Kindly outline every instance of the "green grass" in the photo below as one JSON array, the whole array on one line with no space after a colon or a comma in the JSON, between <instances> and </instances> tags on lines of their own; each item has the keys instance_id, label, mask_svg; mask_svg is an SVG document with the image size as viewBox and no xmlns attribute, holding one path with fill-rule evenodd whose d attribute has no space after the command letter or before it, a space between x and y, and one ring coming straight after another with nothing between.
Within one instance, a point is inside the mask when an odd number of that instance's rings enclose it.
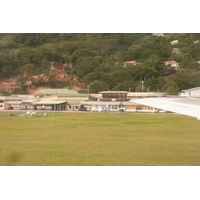
<instances>
[{"instance_id":1,"label":"green grass","mask_svg":"<svg viewBox=\"0 0 200 200\"><path fill-rule=\"evenodd\" d=\"M10 115L6 113L0 112L0 165L29 166L124 166L200 166L200 122L194 118L181 115L171 114L140 114L130 113L126 114L112 113L60 113L55 116L49 114L45 117L24 118Z\"/></svg>"}]
</instances>

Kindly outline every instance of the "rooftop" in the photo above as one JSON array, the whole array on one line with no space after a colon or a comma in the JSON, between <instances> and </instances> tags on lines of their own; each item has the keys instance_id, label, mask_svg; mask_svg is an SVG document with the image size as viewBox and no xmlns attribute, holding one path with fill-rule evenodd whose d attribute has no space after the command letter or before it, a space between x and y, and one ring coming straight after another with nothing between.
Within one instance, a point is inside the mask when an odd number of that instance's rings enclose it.
<instances>
[{"instance_id":1,"label":"rooftop","mask_svg":"<svg viewBox=\"0 0 200 200\"><path fill-rule=\"evenodd\" d=\"M183 90L181 91L191 91L195 90L200 89L200 87L196 87L194 88Z\"/></svg>"},{"instance_id":2,"label":"rooftop","mask_svg":"<svg viewBox=\"0 0 200 200\"><path fill-rule=\"evenodd\" d=\"M126 91L103 91L98 93L103 94L108 94L113 93L111 94L122 93L129 93Z\"/></svg>"},{"instance_id":3,"label":"rooftop","mask_svg":"<svg viewBox=\"0 0 200 200\"><path fill-rule=\"evenodd\" d=\"M34 93L35 95L38 94L79 94L77 91L69 89L41 89Z\"/></svg>"}]
</instances>

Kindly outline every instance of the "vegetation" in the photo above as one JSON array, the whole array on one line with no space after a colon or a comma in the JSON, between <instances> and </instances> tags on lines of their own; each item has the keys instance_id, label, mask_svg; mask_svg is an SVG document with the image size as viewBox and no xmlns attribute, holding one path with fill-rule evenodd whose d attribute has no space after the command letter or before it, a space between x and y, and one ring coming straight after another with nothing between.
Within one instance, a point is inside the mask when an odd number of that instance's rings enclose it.
<instances>
[{"instance_id":1,"label":"vegetation","mask_svg":"<svg viewBox=\"0 0 200 200\"><path fill-rule=\"evenodd\" d=\"M81 80L88 84L93 84L93 87L90 88L91 92L98 92L101 90L123 90L140 91L140 77L146 77L145 90L158 91L164 91L172 94L176 94L182 89L199 86L200 82L199 76L200 70L200 64L196 61L200 61L200 45L192 42L199 40L200 34L164 34L169 37L162 37L152 36L152 34L139 33L111 33L91 33L93 34L79 33L74 34L70 33L62 34L52 33L45 33L23 34L19 33L9 34L0 34L0 78L6 78L27 72L33 74L47 73L50 68L50 62L56 62L58 66L65 66L65 72L69 74L74 74ZM176 71L169 67L166 67L164 61L174 60L180 63L181 69ZM63 83L50 81L41 84L53 87L60 87L67 84ZM128 65L124 68L123 62L133 60L143 64L139 66ZM173 55L172 53L173 48L179 48L181 54ZM171 45L171 40L179 40L179 44Z\"/></svg>"},{"instance_id":2,"label":"vegetation","mask_svg":"<svg viewBox=\"0 0 200 200\"><path fill-rule=\"evenodd\" d=\"M113 113L59 113L54 117L52 113L48 113L46 117L23 118L14 116L15 112L10 112L9 116L7 112L0 112L1 123L0 126L1 131L0 150L0 165L43 166L114 166L200 166L200 146L199 123L196 119L191 117L172 114L137 114L131 113L127 114Z\"/></svg>"}]
</instances>

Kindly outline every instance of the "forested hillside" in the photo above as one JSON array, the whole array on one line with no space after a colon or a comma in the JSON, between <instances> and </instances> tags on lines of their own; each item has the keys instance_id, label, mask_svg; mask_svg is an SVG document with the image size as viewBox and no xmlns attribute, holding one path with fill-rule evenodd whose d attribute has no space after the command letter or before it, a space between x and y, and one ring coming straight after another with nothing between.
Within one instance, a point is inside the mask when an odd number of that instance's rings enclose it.
<instances>
[{"instance_id":1,"label":"forested hillside","mask_svg":"<svg viewBox=\"0 0 200 200\"><path fill-rule=\"evenodd\" d=\"M23 34L19 33L7 34L0 34L0 82L16 77L19 87L14 89L11 93L27 93L28 84L37 87L68 87L71 85L70 81L77 80L87 85L91 85L90 92L98 92L104 90L112 90L141 91L140 77L145 78L145 91L163 91L169 94L177 94L180 90L200 86L200 64L197 62L200 61L200 45L198 41L200 38L200 34L168 34L161 36L155 36L150 33L127 33L123 34L113 33L111 34L107 33L103 34L97 33L88 34L84 33L62 33L58 34L45 33ZM52 66L55 66L54 70L63 69L66 75L74 78L65 80L59 80L51 74ZM180 63L180 69L176 70L169 66L166 66L164 61L173 61ZM135 61L142 64L138 65L128 64L124 67L124 61ZM37 81L30 78L34 75L40 77ZM178 49L180 53L174 54L173 52L174 48ZM178 40L178 44L170 44L173 40ZM50 78L41 78L40 74L45 75ZM2 87L0 93L7 92Z\"/></svg>"}]
</instances>

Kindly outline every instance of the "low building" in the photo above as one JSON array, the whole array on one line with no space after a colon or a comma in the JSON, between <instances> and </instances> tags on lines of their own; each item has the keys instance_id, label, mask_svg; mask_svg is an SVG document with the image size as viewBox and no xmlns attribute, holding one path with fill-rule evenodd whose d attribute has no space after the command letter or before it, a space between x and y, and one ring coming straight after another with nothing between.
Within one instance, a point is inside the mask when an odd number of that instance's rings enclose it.
<instances>
[{"instance_id":1,"label":"low building","mask_svg":"<svg viewBox=\"0 0 200 200\"><path fill-rule=\"evenodd\" d=\"M136 112L158 112L158 109L143 105L138 104L130 100L130 96L132 99L134 93L128 93L127 91L103 91L99 93L103 95L96 101L89 101L81 102L81 105L84 107L88 107L89 105L91 109L89 110L94 111L99 111L97 112L106 111L111 111L115 112L117 111ZM150 93L146 94L145 92L145 95L142 95L143 98L151 95L151 97L156 97L161 96L161 93L160 92L158 96L158 93ZM142 93L136 93L136 94L133 99L137 98L141 98L141 94L144 94Z\"/></svg>"},{"instance_id":2,"label":"low building","mask_svg":"<svg viewBox=\"0 0 200 200\"><path fill-rule=\"evenodd\" d=\"M37 110L54 111L65 111L66 109L66 107L67 101L49 101L33 100L27 100L29 101L25 101L21 102L20 106L20 110Z\"/></svg>"},{"instance_id":3,"label":"low building","mask_svg":"<svg viewBox=\"0 0 200 200\"><path fill-rule=\"evenodd\" d=\"M194 97L200 97L200 87L196 87L194 88L183 90L181 91L180 96L184 96L191 97L189 96Z\"/></svg>"}]
</instances>

